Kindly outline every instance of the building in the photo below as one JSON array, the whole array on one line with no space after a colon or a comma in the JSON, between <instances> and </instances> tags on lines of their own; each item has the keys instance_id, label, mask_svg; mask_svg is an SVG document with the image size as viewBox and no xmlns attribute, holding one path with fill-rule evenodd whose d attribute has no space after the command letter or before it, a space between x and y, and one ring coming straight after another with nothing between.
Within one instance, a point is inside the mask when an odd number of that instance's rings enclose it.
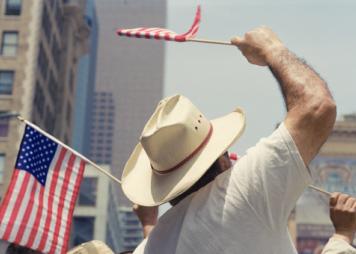
<instances>
[{"instance_id":1,"label":"building","mask_svg":"<svg viewBox=\"0 0 356 254\"><path fill-rule=\"evenodd\" d=\"M119 222L121 234L120 242L123 249L124 250L134 250L139 244L143 239L143 233L141 225L136 215L133 211L131 207L128 207L120 206L119 211Z\"/></svg>"},{"instance_id":2,"label":"building","mask_svg":"<svg viewBox=\"0 0 356 254\"><path fill-rule=\"evenodd\" d=\"M72 148L86 156L89 156L90 146L90 128L92 120L92 112L95 84L96 64L98 41L98 26L96 12L96 8L93 0L87 0L86 6L85 17L87 23L91 31L89 41L89 51L79 59L78 67L78 71L76 83L75 104L73 117Z\"/></svg>"},{"instance_id":3,"label":"building","mask_svg":"<svg viewBox=\"0 0 356 254\"><path fill-rule=\"evenodd\" d=\"M114 132L115 108L114 99L112 93L104 92L96 92L94 98L91 126L90 145L90 158L97 163L102 164L111 164L112 158L112 148Z\"/></svg>"},{"instance_id":4,"label":"building","mask_svg":"<svg viewBox=\"0 0 356 254\"><path fill-rule=\"evenodd\" d=\"M321 149L318 155L310 165L313 180L313 184L322 188L330 192L343 192L355 196L356 194L356 114L349 114L336 121L333 132ZM329 218L329 197L310 189L308 189L298 202L296 209L297 241L298 250L300 254L313 253L324 245L333 232L333 228Z\"/></svg>"},{"instance_id":5,"label":"building","mask_svg":"<svg viewBox=\"0 0 356 254\"><path fill-rule=\"evenodd\" d=\"M152 40L142 40L118 37L115 32L118 27L130 28L144 26L166 27L166 0L99 0L96 4L99 23L99 41L96 86L96 91L111 93L115 104L115 114L114 118L115 126L112 138L112 155L111 166L115 175L120 178L125 163L138 141L139 136L146 122L163 95L164 49L164 43ZM120 193L120 204L129 203ZM121 188L117 191L121 193Z\"/></svg>"},{"instance_id":6,"label":"building","mask_svg":"<svg viewBox=\"0 0 356 254\"><path fill-rule=\"evenodd\" d=\"M118 205L117 200L114 194L113 183L110 178L91 166L87 165L85 170L83 179L81 185L76 207L74 211L70 246L73 247L85 242L95 239L105 242L115 251L119 251L122 247L119 240L121 238L118 213ZM108 171L109 171L108 166L101 166Z\"/></svg>"},{"instance_id":7,"label":"building","mask_svg":"<svg viewBox=\"0 0 356 254\"><path fill-rule=\"evenodd\" d=\"M14 111L19 113L25 118L33 122L66 143L71 145L72 133L72 114L74 105L75 81L77 77L78 58L87 50L87 40L90 30L84 18L85 0L0 0L0 112ZM0 119L0 171L1 181L0 195L4 191L11 175L24 125L15 119L10 120Z\"/></svg>"}]
</instances>

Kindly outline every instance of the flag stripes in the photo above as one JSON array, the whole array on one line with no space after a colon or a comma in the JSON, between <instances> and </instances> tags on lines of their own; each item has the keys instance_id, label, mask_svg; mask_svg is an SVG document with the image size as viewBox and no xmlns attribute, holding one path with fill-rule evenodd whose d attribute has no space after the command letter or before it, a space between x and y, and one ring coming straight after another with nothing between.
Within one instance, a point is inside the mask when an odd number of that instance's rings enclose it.
<instances>
[{"instance_id":1,"label":"flag stripes","mask_svg":"<svg viewBox=\"0 0 356 254\"><path fill-rule=\"evenodd\" d=\"M195 36L199 29L200 20L201 16L201 9L198 5L194 21L190 29L186 33L182 34L178 34L170 30L163 28L159 28L155 27L149 28L141 27L130 29L118 29L116 33L120 36L123 36L141 38L151 39L164 40L172 41L183 42Z\"/></svg>"},{"instance_id":2,"label":"flag stripes","mask_svg":"<svg viewBox=\"0 0 356 254\"><path fill-rule=\"evenodd\" d=\"M46 182L44 186L31 174L25 170L15 168L11 182L0 209L0 238L7 241L16 243L46 253L61 254L66 253L67 243L69 238L71 221L77 195L78 195L80 182L83 176L85 166L85 162L61 146L58 146L56 150L52 161L49 167Z\"/></svg>"}]
</instances>

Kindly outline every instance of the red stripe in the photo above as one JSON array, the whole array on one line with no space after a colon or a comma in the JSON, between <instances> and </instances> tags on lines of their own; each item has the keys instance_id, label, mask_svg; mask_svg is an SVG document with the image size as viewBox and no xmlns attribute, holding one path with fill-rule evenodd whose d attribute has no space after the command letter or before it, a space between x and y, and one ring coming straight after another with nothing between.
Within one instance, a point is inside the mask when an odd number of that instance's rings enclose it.
<instances>
[{"instance_id":1,"label":"red stripe","mask_svg":"<svg viewBox=\"0 0 356 254\"><path fill-rule=\"evenodd\" d=\"M52 218L53 204L55 194L55 190L59 176L60 171L64 158L66 154L67 150L63 148L61 148L60 154L56 162L55 168L54 169L52 178L50 183L46 183L46 185L50 185L48 201L48 203L46 206L48 210L47 211L47 215L43 231L44 234L42 235L40 243L38 247L39 250L43 250L45 246L47 239L49 235L51 222Z\"/></svg>"},{"instance_id":2,"label":"red stripe","mask_svg":"<svg viewBox=\"0 0 356 254\"><path fill-rule=\"evenodd\" d=\"M19 229L14 242L16 243L20 243L21 240L25 231L27 225L26 224L29 219L30 215L31 215L33 206L36 201L34 200L36 192L36 189L38 185L37 180L34 180L34 182L31 191L29 202L26 208L24 216L21 221Z\"/></svg>"},{"instance_id":3,"label":"red stripe","mask_svg":"<svg viewBox=\"0 0 356 254\"><path fill-rule=\"evenodd\" d=\"M65 170L66 170L65 175L61 189L59 203L56 215L57 215L55 227L53 234L53 239L49 253L54 253L55 249L56 248L59 236L59 231L61 223L62 218L62 214L66 195L66 190L67 192L69 181L70 183L71 174L73 171L73 167L76 157L74 154L71 154L69 160L68 165Z\"/></svg>"},{"instance_id":4,"label":"red stripe","mask_svg":"<svg viewBox=\"0 0 356 254\"><path fill-rule=\"evenodd\" d=\"M81 180L82 180L85 166L85 162L81 160L80 162L79 173L78 173L74 188L70 203L70 206L68 216L66 222L71 221L71 220L75 206L75 204L77 197L79 193L79 189ZM62 249L62 253L66 253L70 235L71 223L67 223L66 228L66 230L64 236L64 244Z\"/></svg>"},{"instance_id":5,"label":"red stripe","mask_svg":"<svg viewBox=\"0 0 356 254\"><path fill-rule=\"evenodd\" d=\"M36 213L35 221L32 227L28 241L24 245L29 247L33 246L33 243L35 239L37 231L38 231L39 227L40 220L42 215L43 205L44 188L41 188L40 191L39 198L39 202L38 209Z\"/></svg>"},{"instance_id":6,"label":"red stripe","mask_svg":"<svg viewBox=\"0 0 356 254\"><path fill-rule=\"evenodd\" d=\"M29 178L32 175L24 171L25 175L19 192L16 198L15 204L9 220L10 223L7 225L6 230L2 239L7 240L9 239L11 232L13 228L13 224L16 220L18 213L20 209L19 209L21 205L22 199L26 192L28 184Z\"/></svg>"},{"instance_id":7,"label":"red stripe","mask_svg":"<svg viewBox=\"0 0 356 254\"><path fill-rule=\"evenodd\" d=\"M0 222L2 225L6 211L8 207L9 202L12 197L12 193L17 181L20 170L16 169L14 169L11 180L4 199L1 205L0 212Z\"/></svg>"}]
</instances>

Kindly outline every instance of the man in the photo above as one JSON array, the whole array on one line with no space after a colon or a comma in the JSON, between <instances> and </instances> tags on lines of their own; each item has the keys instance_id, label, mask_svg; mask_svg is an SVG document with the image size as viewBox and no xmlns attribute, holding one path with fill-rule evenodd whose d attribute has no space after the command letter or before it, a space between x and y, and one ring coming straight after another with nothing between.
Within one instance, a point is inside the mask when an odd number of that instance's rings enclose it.
<instances>
[{"instance_id":1,"label":"man","mask_svg":"<svg viewBox=\"0 0 356 254\"><path fill-rule=\"evenodd\" d=\"M243 38L235 37L232 41L240 50L250 63L268 67L279 82L287 109L286 117L277 130L269 137L261 140L253 147L228 171L219 166L227 164L225 152L242 134L245 118L242 110L238 109L227 115L210 121L184 96L175 96L164 99L159 104L143 130L140 140L125 166L122 178L122 187L124 192L132 202L145 206L154 206L173 200L174 207L161 218L147 239L133 253L158 254L191 254L242 253L286 254L297 253L287 232L287 219L298 198L311 180L307 167L331 132L336 117L336 107L326 84L314 70L288 50L269 28L261 27L248 32Z\"/></svg>"}]
</instances>

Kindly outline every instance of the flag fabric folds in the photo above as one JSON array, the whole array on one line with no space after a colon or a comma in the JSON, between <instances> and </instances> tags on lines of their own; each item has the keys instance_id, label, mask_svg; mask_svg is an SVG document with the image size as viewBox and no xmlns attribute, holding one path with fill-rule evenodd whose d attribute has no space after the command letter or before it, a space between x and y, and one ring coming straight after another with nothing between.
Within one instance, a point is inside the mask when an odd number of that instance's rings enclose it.
<instances>
[{"instance_id":1,"label":"flag fabric folds","mask_svg":"<svg viewBox=\"0 0 356 254\"><path fill-rule=\"evenodd\" d=\"M85 162L68 150L28 125L26 125L15 167L7 192L1 204L0 211L0 238L4 240L46 253L57 254L61 254L66 253L67 245L69 239L72 216L85 166Z\"/></svg>"},{"instance_id":2,"label":"flag fabric folds","mask_svg":"<svg viewBox=\"0 0 356 254\"><path fill-rule=\"evenodd\" d=\"M158 27L148 28L142 27L130 29L118 29L116 33L120 36L123 36L141 38L151 39L166 40L172 41L183 42L191 38L195 37L196 33L198 32L201 15L201 10L199 5L197 8L195 19L190 29L186 33L182 34L178 34L170 30L163 28L156 28Z\"/></svg>"}]
</instances>

